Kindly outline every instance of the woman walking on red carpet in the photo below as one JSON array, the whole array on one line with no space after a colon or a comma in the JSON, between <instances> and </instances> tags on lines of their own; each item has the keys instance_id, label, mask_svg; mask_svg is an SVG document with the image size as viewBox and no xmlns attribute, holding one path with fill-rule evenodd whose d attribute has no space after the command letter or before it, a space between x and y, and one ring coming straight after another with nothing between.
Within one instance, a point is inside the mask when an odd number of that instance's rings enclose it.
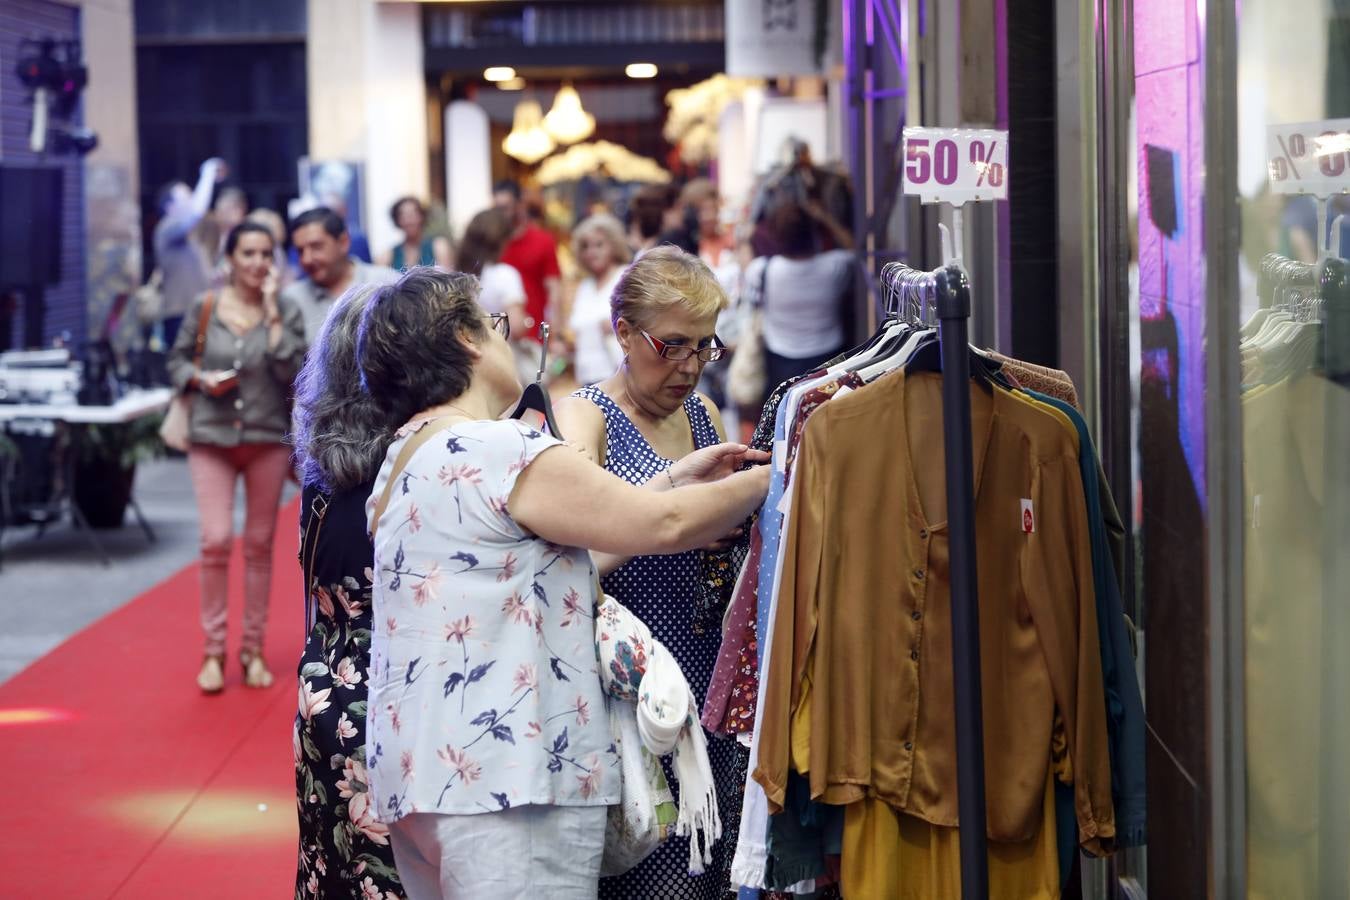
<instances>
[{"instance_id":1,"label":"woman walking on red carpet","mask_svg":"<svg viewBox=\"0 0 1350 900\"><path fill-rule=\"evenodd\" d=\"M245 222L230 230L224 246L230 273L227 287L196 299L169 355L168 367L175 390L191 394L189 466L197 499L201 545L201 619L205 637L205 658L196 682L205 693L222 691L227 623L228 570L233 541L233 504L237 479L244 478L247 506L243 543L245 607L240 657L248 687L269 687L273 678L261 656L270 596L272 544L281 492L290 468L290 450L283 441L290 424L288 397L306 348L301 310L278 296L278 282L273 263L275 241L269 229L255 222Z\"/></svg>"},{"instance_id":2,"label":"woman walking on red carpet","mask_svg":"<svg viewBox=\"0 0 1350 900\"><path fill-rule=\"evenodd\" d=\"M370 660L372 547L366 532L364 505L391 440L394 423L361 387L355 348L359 320L378 285L359 285L336 301L296 382L296 452L303 479L300 559L306 583L308 637L299 667L299 710L295 720L294 743L300 836L295 898L372 898L399 900L404 896L385 825L376 820L368 799L364 749L368 670Z\"/></svg>"}]
</instances>

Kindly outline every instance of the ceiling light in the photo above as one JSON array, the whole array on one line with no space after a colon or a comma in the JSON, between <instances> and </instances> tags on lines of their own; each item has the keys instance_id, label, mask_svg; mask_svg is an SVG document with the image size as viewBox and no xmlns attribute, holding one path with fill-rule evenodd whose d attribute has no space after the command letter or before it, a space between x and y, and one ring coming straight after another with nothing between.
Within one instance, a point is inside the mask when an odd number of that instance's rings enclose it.
<instances>
[{"instance_id":1,"label":"ceiling light","mask_svg":"<svg viewBox=\"0 0 1350 900\"><path fill-rule=\"evenodd\" d=\"M514 110L513 128L503 141L502 146L503 152L527 165L532 165L552 152L556 145L553 139L541 124L543 117L541 107L537 100L529 99L519 102Z\"/></svg>"},{"instance_id":2,"label":"ceiling light","mask_svg":"<svg viewBox=\"0 0 1350 900\"><path fill-rule=\"evenodd\" d=\"M649 63L632 63L627 66L625 70L626 75L630 78L639 79L646 79L655 77L658 72L657 65Z\"/></svg>"},{"instance_id":3,"label":"ceiling light","mask_svg":"<svg viewBox=\"0 0 1350 900\"><path fill-rule=\"evenodd\" d=\"M595 118L583 109L580 96L572 85L564 85L557 93L549 113L544 117L543 124L548 133L560 144L573 144L590 136L595 131Z\"/></svg>"},{"instance_id":4,"label":"ceiling light","mask_svg":"<svg viewBox=\"0 0 1350 900\"><path fill-rule=\"evenodd\" d=\"M516 77L516 72L513 67L505 66L494 66L485 69L483 75L484 79L490 82L501 82L508 81Z\"/></svg>"},{"instance_id":5,"label":"ceiling light","mask_svg":"<svg viewBox=\"0 0 1350 900\"><path fill-rule=\"evenodd\" d=\"M496 89L503 91L517 91L521 90L525 87L526 83L522 77L518 76L507 80L496 83Z\"/></svg>"}]
</instances>

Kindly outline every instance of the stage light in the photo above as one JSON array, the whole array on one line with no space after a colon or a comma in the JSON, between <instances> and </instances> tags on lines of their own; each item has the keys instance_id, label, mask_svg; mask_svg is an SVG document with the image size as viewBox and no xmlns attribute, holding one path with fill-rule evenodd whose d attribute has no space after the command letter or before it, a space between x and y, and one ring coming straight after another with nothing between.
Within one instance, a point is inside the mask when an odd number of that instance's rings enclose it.
<instances>
[{"instance_id":1,"label":"stage light","mask_svg":"<svg viewBox=\"0 0 1350 900\"><path fill-rule=\"evenodd\" d=\"M496 66L486 68L483 73L484 79L490 82L500 82L509 81L516 77L516 72L513 67L505 66Z\"/></svg>"},{"instance_id":2,"label":"stage light","mask_svg":"<svg viewBox=\"0 0 1350 900\"><path fill-rule=\"evenodd\" d=\"M503 91L519 91L525 89L526 83L524 78L518 76L508 80L496 83L496 89Z\"/></svg>"},{"instance_id":3,"label":"stage light","mask_svg":"<svg viewBox=\"0 0 1350 900\"><path fill-rule=\"evenodd\" d=\"M625 70L627 77L635 79L646 79L653 78L659 73L656 64L646 63L632 63L627 66Z\"/></svg>"},{"instance_id":4,"label":"stage light","mask_svg":"<svg viewBox=\"0 0 1350 900\"><path fill-rule=\"evenodd\" d=\"M98 147L98 135L88 128L80 127L64 129L53 129L51 133L51 143L53 152L58 154L70 152L83 157Z\"/></svg>"}]
</instances>

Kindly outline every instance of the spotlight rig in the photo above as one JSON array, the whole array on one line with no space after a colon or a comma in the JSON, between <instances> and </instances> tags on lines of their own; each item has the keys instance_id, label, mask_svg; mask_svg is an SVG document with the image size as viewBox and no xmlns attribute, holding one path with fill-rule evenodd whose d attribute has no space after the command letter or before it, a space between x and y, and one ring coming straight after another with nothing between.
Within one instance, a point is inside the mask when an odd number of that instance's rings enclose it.
<instances>
[{"instance_id":1,"label":"spotlight rig","mask_svg":"<svg viewBox=\"0 0 1350 900\"><path fill-rule=\"evenodd\" d=\"M35 153L45 153L49 139L54 153L74 153L84 156L97 146L97 135L89 129L67 123L78 107L79 99L88 82L88 68L83 64L81 43L77 40L57 40L52 38L24 39L20 44L15 72L20 80L32 93L33 113L30 134L30 148ZM54 116L65 123L49 126L49 119Z\"/></svg>"}]
</instances>

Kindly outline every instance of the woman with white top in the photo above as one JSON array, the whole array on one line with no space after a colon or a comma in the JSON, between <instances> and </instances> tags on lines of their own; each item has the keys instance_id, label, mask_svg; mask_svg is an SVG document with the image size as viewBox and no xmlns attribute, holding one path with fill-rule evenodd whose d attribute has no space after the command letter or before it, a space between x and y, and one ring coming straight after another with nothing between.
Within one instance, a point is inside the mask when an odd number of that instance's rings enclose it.
<instances>
[{"instance_id":1,"label":"woman with white top","mask_svg":"<svg viewBox=\"0 0 1350 900\"><path fill-rule=\"evenodd\" d=\"M792 376L810 372L846 349L855 265L852 237L818 202L783 199L767 213L767 225L781 251L780 255L758 258L746 269L745 284L751 302L762 306L762 326L767 392ZM817 227L828 230L839 249L818 252Z\"/></svg>"},{"instance_id":2,"label":"woman with white top","mask_svg":"<svg viewBox=\"0 0 1350 900\"><path fill-rule=\"evenodd\" d=\"M623 556L687 551L722 537L763 501L769 479L765 467L736 472L743 462L765 458L741 445L720 444L690 453L640 488L596 466L586 455L518 421L499 418L520 393L505 315L484 313L471 276L414 268L371 300L359 328L358 355L364 383L375 403L405 425L397 431L366 508L374 545L372 662L368 675L367 783L362 804L387 826L402 883L409 899L547 897L556 900L591 900L596 897L608 806L620 802L619 771L598 674L593 620L598 582L589 550Z\"/></svg>"},{"instance_id":3,"label":"woman with white top","mask_svg":"<svg viewBox=\"0 0 1350 900\"><path fill-rule=\"evenodd\" d=\"M574 346L574 367L577 380L584 387L611 377L624 357L611 322L611 296L631 256L621 223L611 215L599 214L583 220L573 231L573 254L588 276L577 286L568 323Z\"/></svg>"},{"instance_id":4,"label":"woman with white top","mask_svg":"<svg viewBox=\"0 0 1350 900\"><path fill-rule=\"evenodd\" d=\"M531 340L525 287L520 272L511 265L499 260L516 227L509 215L500 208L492 207L475 215L466 228L459 252L460 271L477 276L480 283L478 302L487 313L507 315L515 339L511 343L521 381L525 384L536 379L539 360L539 345Z\"/></svg>"}]
</instances>

